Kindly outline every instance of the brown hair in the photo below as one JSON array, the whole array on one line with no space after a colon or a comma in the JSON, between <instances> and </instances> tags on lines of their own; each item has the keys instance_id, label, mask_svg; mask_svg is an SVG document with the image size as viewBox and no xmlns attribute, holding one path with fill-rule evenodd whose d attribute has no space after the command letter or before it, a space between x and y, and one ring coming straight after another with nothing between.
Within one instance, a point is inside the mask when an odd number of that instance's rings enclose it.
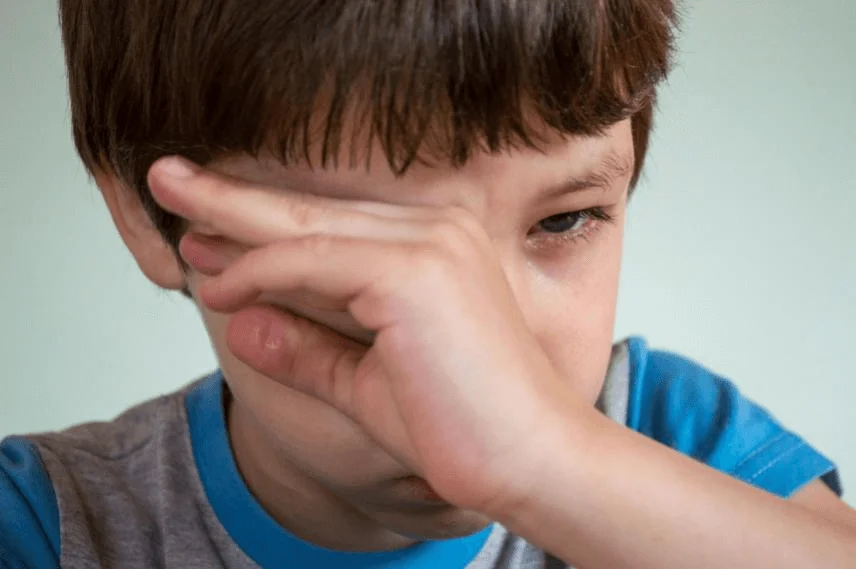
<instances>
[{"instance_id":1,"label":"brown hair","mask_svg":"<svg viewBox=\"0 0 856 569\"><path fill-rule=\"evenodd\" d=\"M646 154L657 85L668 73L677 15L671 0L59 0L69 85L75 145L89 172L107 169L135 191L167 243L176 248L184 222L155 205L145 181L152 162L165 155L181 154L202 164L226 154L271 152L285 164L309 159L311 145L320 145L322 167L337 161L347 117L355 117L356 130L379 142L392 169L401 173L426 150L456 166L464 163L474 150L498 151L520 145L537 148L538 138L531 118L562 134L596 134L622 118L632 117L636 159L635 186Z\"/></svg>"}]
</instances>

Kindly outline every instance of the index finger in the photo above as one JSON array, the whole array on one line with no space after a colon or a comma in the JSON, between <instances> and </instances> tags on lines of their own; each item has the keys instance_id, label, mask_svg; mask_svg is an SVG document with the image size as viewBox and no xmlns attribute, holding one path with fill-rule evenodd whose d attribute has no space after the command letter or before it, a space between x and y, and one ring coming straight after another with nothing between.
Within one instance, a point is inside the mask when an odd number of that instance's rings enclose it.
<instances>
[{"instance_id":1,"label":"index finger","mask_svg":"<svg viewBox=\"0 0 856 569\"><path fill-rule=\"evenodd\" d=\"M248 246L258 246L283 239L321 233L367 238L402 239L413 236L413 228L403 220L413 215L403 215L399 219L370 211L365 207L355 207L359 203L255 184L203 168L177 156L161 158L150 169L148 178L153 197L164 209ZM395 214L398 207L383 203L385 211Z\"/></svg>"}]
</instances>

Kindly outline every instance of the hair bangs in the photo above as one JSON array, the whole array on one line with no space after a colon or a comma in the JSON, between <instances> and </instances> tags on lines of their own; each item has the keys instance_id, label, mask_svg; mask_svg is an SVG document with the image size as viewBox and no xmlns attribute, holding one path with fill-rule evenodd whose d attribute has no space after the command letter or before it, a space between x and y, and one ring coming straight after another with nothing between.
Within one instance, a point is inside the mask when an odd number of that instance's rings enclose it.
<instances>
[{"instance_id":1,"label":"hair bangs","mask_svg":"<svg viewBox=\"0 0 856 569\"><path fill-rule=\"evenodd\" d=\"M414 161L432 158L461 166L476 152L495 152L522 146L537 147L548 130L567 135L593 135L630 116L636 157L635 184L643 163L650 129L656 86L667 75L677 21L673 0L334 0L319 2L305 0L59 0L75 145L89 171L108 170L135 190L165 240L176 247L183 223L153 202L146 180L149 168L160 157L176 153L202 164L230 155L271 153L286 165L304 161L336 167L345 148L352 166L360 154L378 145L392 170L402 174Z\"/></svg>"}]
</instances>

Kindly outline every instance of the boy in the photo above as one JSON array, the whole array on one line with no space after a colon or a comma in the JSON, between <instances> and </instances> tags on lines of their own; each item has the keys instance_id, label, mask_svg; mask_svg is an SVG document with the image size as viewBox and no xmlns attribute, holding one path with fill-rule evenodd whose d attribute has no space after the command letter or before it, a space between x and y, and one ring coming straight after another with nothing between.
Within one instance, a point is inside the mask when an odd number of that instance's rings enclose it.
<instances>
[{"instance_id":1,"label":"boy","mask_svg":"<svg viewBox=\"0 0 856 569\"><path fill-rule=\"evenodd\" d=\"M611 345L625 205L645 157L656 86L667 72L675 15L669 0L578 1L544 0L420 1L188 0L60 1L76 141L124 240L147 277L163 288L182 290L198 304L223 369L181 391L135 407L111 423L81 425L68 431L5 439L0 457L0 565L12 567L619 567L851 567L856 565L856 515L841 502L834 466L720 378L684 358L650 350L640 337Z\"/></svg>"}]
</instances>

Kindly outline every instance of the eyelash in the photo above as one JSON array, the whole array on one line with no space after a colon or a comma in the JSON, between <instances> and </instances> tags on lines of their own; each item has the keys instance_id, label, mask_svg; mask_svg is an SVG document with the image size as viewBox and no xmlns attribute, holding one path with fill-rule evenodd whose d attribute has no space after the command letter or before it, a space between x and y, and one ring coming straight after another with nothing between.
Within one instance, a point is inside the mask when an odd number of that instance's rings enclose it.
<instances>
[{"instance_id":1,"label":"eyelash","mask_svg":"<svg viewBox=\"0 0 856 569\"><path fill-rule=\"evenodd\" d=\"M603 227L607 223L615 223L615 217L600 206L581 210L560 213L540 220L537 226L548 220L572 215L575 226L582 219L586 219L587 223L581 229L564 231L555 233L551 232L543 232L549 237L538 237L536 248L546 250L569 246L582 239L588 241L592 234Z\"/></svg>"}]
</instances>

